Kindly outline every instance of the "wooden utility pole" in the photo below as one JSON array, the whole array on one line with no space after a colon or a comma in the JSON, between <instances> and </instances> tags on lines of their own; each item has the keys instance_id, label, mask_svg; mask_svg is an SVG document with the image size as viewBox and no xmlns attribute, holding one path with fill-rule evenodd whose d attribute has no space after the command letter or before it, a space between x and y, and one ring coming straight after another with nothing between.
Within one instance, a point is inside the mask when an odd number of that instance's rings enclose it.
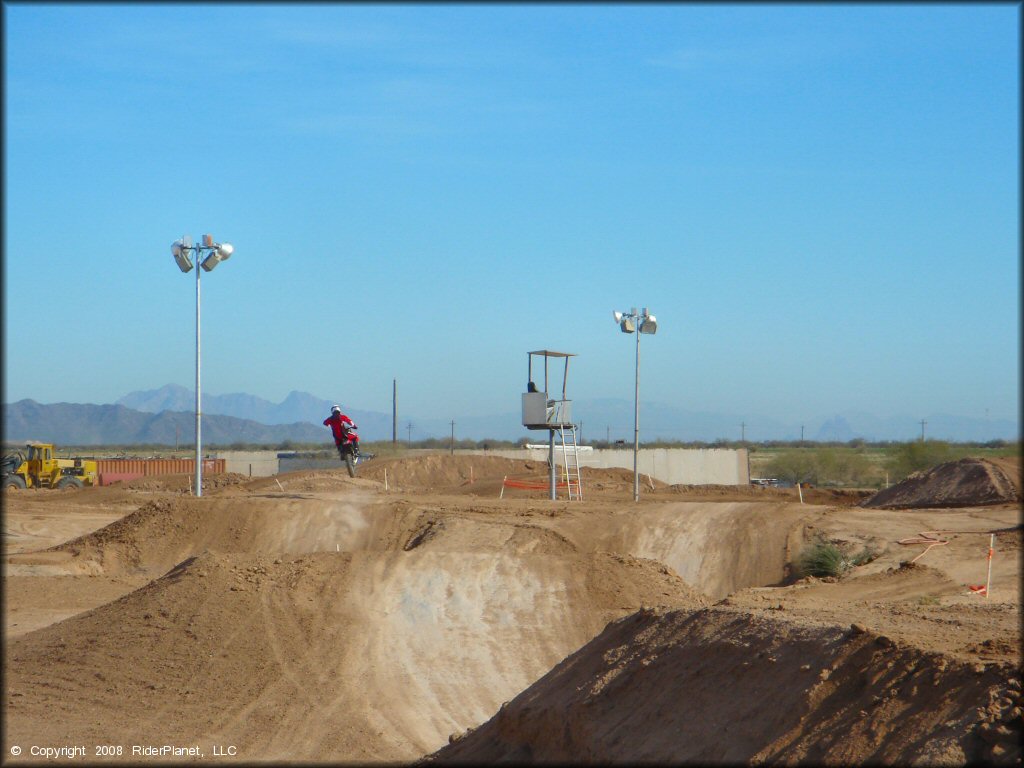
<instances>
[{"instance_id":1,"label":"wooden utility pole","mask_svg":"<svg viewBox=\"0 0 1024 768\"><path fill-rule=\"evenodd\" d=\"M454 429L455 423L452 419L450 423L451 425L451 444L450 442L451 455L454 456Z\"/></svg>"},{"instance_id":2,"label":"wooden utility pole","mask_svg":"<svg viewBox=\"0 0 1024 768\"><path fill-rule=\"evenodd\" d=\"M921 441L924 442L925 440L925 426L927 422L926 421L922 419L920 422L921 426Z\"/></svg>"},{"instance_id":3,"label":"wooden utility pole","mask_svg":"<svg viewBox=\"0 0 1024 768\"><path fill-rule=\"evenodd\" d=\"M397 379L393 379L393 435L392 439L393 445L397 445Z\"/></svg>"},{"instance_id":4,"label":"wooden utility pole","mask_svg":"<svg viewBox=\"0 0 1024 768\"><path fill-rule=\"evenodd\" d=\"M741 442L745 442L745 422L741 422Z\"/></svg>"},{"instance_id":5,"label":"wooden utility pole","mask_svg":"<svg viewBox=\"0 0 1024 768\"><path fill-rule=\"evenodd\" d=\"M408 436L407 443L411 448L411 431L413 426L411 421L409 421L407 425Z\"/></svg>"}]
</instances>

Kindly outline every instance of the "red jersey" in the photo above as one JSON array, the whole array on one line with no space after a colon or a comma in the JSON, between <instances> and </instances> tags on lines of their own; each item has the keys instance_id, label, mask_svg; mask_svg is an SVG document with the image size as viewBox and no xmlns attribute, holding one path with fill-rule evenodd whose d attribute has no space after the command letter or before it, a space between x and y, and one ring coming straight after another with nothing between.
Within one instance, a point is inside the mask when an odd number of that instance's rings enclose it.
<instances>
[{"instance_id":1,"label":"red jersey","mask_svg":"<svg viewBox=\"0 0 1024 768\"><path fill-rule=\"evenodd\" d=\"M344 430L355 425L349 417L341 413L335 413L323 421L323 426L330 426L336 443L344 440Z\"/></svg>"}]
</instances>

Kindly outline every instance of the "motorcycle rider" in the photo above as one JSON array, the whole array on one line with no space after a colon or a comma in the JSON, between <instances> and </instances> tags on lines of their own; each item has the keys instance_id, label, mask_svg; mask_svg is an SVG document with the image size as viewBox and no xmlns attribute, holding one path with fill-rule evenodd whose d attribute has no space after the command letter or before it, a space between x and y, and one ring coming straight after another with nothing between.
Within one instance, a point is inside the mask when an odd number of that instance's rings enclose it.
<instances>
[{"instance_id":1,"label":"motorcycle rider","mask_svg":"<svg viewBox=\"0 0 1024 768\"><path fill-rule=\"evenodd\" d=\"M344 460L343 446L349 438L349 433L352 432L351 438L355 455L359 455L358 435L353 432L358 428L347 415L343 414L339 405L335 404L331 408L331 415L323 421L323 425L331 428L335 443L340 457Z\"/></svg>"}]
</instances>

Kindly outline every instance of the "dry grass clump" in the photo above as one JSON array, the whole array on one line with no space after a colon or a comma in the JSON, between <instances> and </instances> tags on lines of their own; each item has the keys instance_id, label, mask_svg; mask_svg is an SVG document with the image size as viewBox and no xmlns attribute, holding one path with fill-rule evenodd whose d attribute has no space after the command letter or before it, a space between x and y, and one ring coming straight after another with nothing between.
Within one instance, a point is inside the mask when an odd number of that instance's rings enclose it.
<instances>
[{"instance_id":1,"label":"dry grass clump","mask_svg":"<svg viewBox=\"0 0 1024 768\"><path fill-rule=\"evenodd\" d=\"M820 537L802 551L795 565L798 575L822 578L830 577L838 579L845 575L853 568L870 562L877 557L877 552L872 547L865 547L855 555L848 555L835 543Z\"/></svg>"}]
</instances>

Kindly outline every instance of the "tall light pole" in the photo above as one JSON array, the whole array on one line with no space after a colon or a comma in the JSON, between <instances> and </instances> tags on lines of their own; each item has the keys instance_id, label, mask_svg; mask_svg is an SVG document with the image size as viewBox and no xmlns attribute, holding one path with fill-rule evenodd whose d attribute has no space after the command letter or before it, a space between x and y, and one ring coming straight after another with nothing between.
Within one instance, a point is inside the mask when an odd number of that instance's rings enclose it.
<instances>
[{"instance_id":1,"label":"tall light pole","mask_svg":"<svg viewBox=\"0 0 1024 768\"><path fill-rule=\"evenodd\" d=\"M180 270L185 274L193 269L193 260L207 272L212 271L220 262L228 259L235 251L230 243L215 243L211 234L205 234L201 245L193 245L191 237L187 235L171 244L171 251ZM195 462L195 493L197 497L202 495L201 416L201 349L200 316L200 269L196 269L196 360L195 395L195 429L196 433Z\"/></svg>"},{"instance_id":2,"label":"tall light pole","mask_svg":"<svg viewBox=\"0 0 1024 768\"><path fill-rule=\"evenodd\" d=\"M639 407L640 333L654 334L657 330L657 320L645 306L639 314L634 306L629 313L615 311L612 315L623 333L636 333L635 399L634 433L634 502L639 502L639 482L638 461L639 439Z\"/></svg>"}]
</instances>

